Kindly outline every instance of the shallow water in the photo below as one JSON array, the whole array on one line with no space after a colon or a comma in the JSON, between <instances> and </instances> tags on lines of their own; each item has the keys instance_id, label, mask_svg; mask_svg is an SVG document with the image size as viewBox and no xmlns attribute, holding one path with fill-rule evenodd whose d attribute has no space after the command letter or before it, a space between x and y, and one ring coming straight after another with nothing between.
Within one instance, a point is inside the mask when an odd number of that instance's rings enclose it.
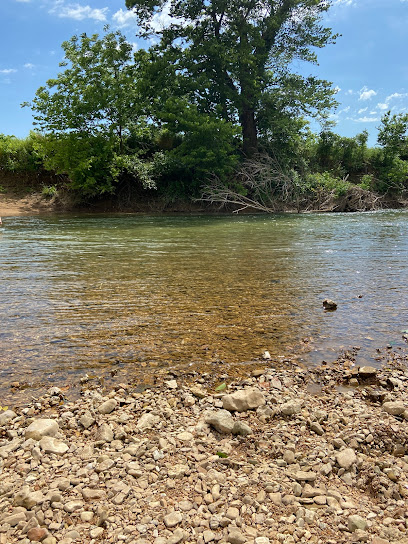
<instances>
[{"instance_id":1,"label":"shallow water","mask_svg":"<svg viewBox=\"0 0 408 544\"><path fill-rule=\"evenodd\" d=\"M408 211L388 211L372 213L330 215L222 216L153 217L128 215L114 216L53 216L8 218L0 232L0 393L6 394L12 381L59 384L116 364L130 376L156 367L212 361L235 362L257 358L267 349L276 361L308 345L312 351L301 356L307 364L334 359L341 349L360 346L359 362L374 364L375 348L388 344L403 345L402 331L408 329ZM323 312L323 298L331 298L339 302L337 312Z\"/></svg>"}]
</instances>

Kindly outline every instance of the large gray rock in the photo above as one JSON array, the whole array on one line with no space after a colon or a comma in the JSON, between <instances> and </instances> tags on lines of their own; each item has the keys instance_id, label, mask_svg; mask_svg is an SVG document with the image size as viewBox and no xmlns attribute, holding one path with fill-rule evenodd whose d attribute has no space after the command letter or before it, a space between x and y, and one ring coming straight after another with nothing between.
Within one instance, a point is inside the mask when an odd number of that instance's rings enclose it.
<instances>
[{"instance_id":1,"label":"large gray rock","mask_svg":"<svg viewBox=\"0 0 408 544\"><path fill-rule=\"evenodd\" d=\"M25 438L27 439L31 438L38 441L41 440L42 437L47 436L55 437L59 430L59 426L57 422L53 419L37 419L32 423L28 426L25 432Z\"/></svg>"},{"instance_id":2,"label":"large gray rock","mask_svg":"<svg viewBox=\"0 0 408 544\"><path fill-rule=\"evenodd\" d=\"M223 404L223 408L229 411L236 411L241 412L249 410L258 408L266 403L264 395L260 391L256 389L247 389L243 390L240 390L228 395L223 396L222 400Z\"/></svg>"},{"instance_id":3,"label":"large gray rock","mask_svg":"<svg viewBox=\"0 0 408 544\"><path fill-rule=\"evenodd\" d=\"M210 411L205 414L205 422L210 425L214 427L218 432L225 434L231 434L233 430L234 426L234 420L228 410L220 410L218 411Z\"/></svg>"},{"instance_id":4,"label":"large gray rock","mask_svg":"<svg viewBox=\"0 0 408 544\"><path fill-rule=\"evenodd\" d=\"M249 425L248 425L244 422L240 421L236 421L234 424L232 431L232 434L237 435L243 436L247 436L253 433L253 432Z\"/></svg>"},{"instance_id":5,"label":"large gray rock","mask_svg":"<svg viewBox=\"0 0 408 544\"><path fill-rule=\"evenodd\" d=\"M394 415L402 415L406 409L404 403L401 401L389 401L391 402L386 402L382 405L382 409L389 414Z\"/></svg>"},{"instance_id":6,"label":"large gray rock","mask_svg":"<svg viewBox=\"0 0 408 544\"><path fill-rule=\"evenodd\" d=\"M68 451L69 447L66 443L56 438L46 436L41 439L39 443L40 447L44 452L44 453L48 453L58 455L64 455Z\"/></svg>"},{"instance_id":7,"label":"large gray rock","mask_svg":"<svg viewBox=\"0 0 408 544\"><path fill-rule=\"evenodd\" d=\"M357 462L357 457L354 450L351 448L347 448L343 450L336 454L336 460L339 466L344 469L347 470L354 464Z\"/></svg>"}]
</instances>

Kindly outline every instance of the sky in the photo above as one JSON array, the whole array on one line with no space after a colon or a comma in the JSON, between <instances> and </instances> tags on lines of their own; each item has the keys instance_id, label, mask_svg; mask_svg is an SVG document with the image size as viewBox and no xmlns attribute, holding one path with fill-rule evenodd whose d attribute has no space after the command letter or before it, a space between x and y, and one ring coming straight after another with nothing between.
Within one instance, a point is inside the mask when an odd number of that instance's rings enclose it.
<instances>
[{"instance_id":1,"label":"sky","mask_svg":"<svg viewBox=\"0 0 408 544\"><path fill-rule=\"evenodd\" d=\"M327 14L325 22L340 36L335 44L318 51L319 66L296 66L304 75L310 74L331 81L337 90L338 108L331 117L337 123L334 129L339 135L352 137L366 129L369 133L369 144L375 146L378 128L382 115L389 110L393 113L408 113L408 0L334 0L334 4ZM61 43L76 34L103 34L103 27L108 23L112 30L120 29L135 47L145 46L136 36L137 28L134 17L126 9L124 0L0 0L0 133L14 135L20 138L26 137L32 128L32 114L30 108L21 108L21 103L31 101L37 89L62 70L58 66L63 58ZM315 130L319 131L319 126L311 126Z\"/></svg>"}]
</instances>

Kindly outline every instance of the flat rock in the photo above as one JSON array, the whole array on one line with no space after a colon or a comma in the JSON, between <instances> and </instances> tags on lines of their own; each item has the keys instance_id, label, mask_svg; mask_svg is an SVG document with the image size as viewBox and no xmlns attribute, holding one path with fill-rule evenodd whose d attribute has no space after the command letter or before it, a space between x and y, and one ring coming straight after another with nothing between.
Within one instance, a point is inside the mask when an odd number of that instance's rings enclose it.
<instances>
[{"instance_id":1,"label":"flat rock","mask_svg":"<svg viewBox=\"0 0 408 544\"><path fill-rule=\"evenodd\" d=\"M293 475L294 479L298 481L315 481L317 477L317 473L310 471L296 471Z\"/></svg>"},{"instance_id":2,"label":"flat rock","mask_svg":"<svg viewBox=\"0 0 408 544\"><path fill-rule=\"evenodd\" d=\"M358 372L361 377L368 377L375 376L377 373L377 369L371 366L364 366L359 368Z\"/></svg>"},{"instance_id":3,"label":"flat rock","mask_svg":"<svg viewBox=\"0 0 408 544\"><path fill-rule=\"evenodd\" d=\"M255 389L246 389L237 391L231 394L225 395L222 397L223 409L230 411L236 411L241 412L258 408L266 403L265 397L259 390Z\"/></svg>"},{"instance_id":4,"label":"flat rock","mask_svg":"<svg viewBox=\"0 0 408 544\"><path fill-rule=\"evenodd\" d=\"M35 527L30 529L27 533L27 537L32 541L39 542L43 541L44 539L48 534L48 530L42 527Z\"/></svg>"},{"instance_id":5,"label":"flat rock","mask_svg":"<svg viewBox=\"0 0 408 544\"><path fill-rule=\"evenodd\" d=\"M58 455L63 455L69 450L69 446L61 440L49 436L45 436L39 441L40 448L45 452L43 453L48 453Z\"/></svg>"},{"instance_id":6,"label":"flat rock","mask_svg":"<svg viewBox=\"0 0 408 544\"><path fill-rule=\"evenodd\" d=\"M227 537L227 541L231 544L244 544L247 540L246 536L241 532L241 530L235 527L231 527L229 530Z\"/></svg>"},{"instance_id":7,"label":"flat rock","mask_svg":"<svg viewBox=\"0 0 408 544\"><path fill-rule=\"evenodd\" d=\"M45 436L55 437L59 430L59 426L56 420L52 419L39 419L36 420L28 426L25 432L25 438L27 439L31 438L38 441Z\"/></svg>"},{"instance_id":8,"label":"flat rock","mask_svg":"<svg viewBox=\"0 0 408 544\"><path fill-rule=\"evenodd\" d=\"M402 415L406 409L404 403L401 401L392 401L388 402L385 402L382 406L383 411L384 411L391 415Z\"/></svg>"}]
</instances>

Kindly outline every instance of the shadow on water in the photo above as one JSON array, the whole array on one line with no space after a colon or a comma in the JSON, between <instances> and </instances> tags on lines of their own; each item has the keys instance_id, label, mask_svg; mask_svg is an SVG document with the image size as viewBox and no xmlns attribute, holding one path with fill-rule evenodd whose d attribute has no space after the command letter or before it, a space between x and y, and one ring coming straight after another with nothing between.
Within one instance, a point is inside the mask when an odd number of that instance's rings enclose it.
<instances>
[{"instance_id":1,"label":"shadow on water","mask_svg":"<svg viewBox=\"0 0 408 544\"><path fill-rule=\"evenodd\" d=\"M408 277L408 212L382 212L378 213L326 215L295 215L228 217L70 216L10 218L0 235L1 328L0 337L0 374L4 393L13 381L57 383L76 380L86 372L97 372L106 365L118 364L129 375L159 367L219 360L231 363L258 358L267 349L274 359L301 351L306 365L335 358L339 350L360 345L359 361L372 363L376 348L389 343L402 344L401 331L408 328L408 312L405 294ZM326 297L335 299L339 303L337 312L323 312L322 301Z\"/></svg>"}]
</instances>

